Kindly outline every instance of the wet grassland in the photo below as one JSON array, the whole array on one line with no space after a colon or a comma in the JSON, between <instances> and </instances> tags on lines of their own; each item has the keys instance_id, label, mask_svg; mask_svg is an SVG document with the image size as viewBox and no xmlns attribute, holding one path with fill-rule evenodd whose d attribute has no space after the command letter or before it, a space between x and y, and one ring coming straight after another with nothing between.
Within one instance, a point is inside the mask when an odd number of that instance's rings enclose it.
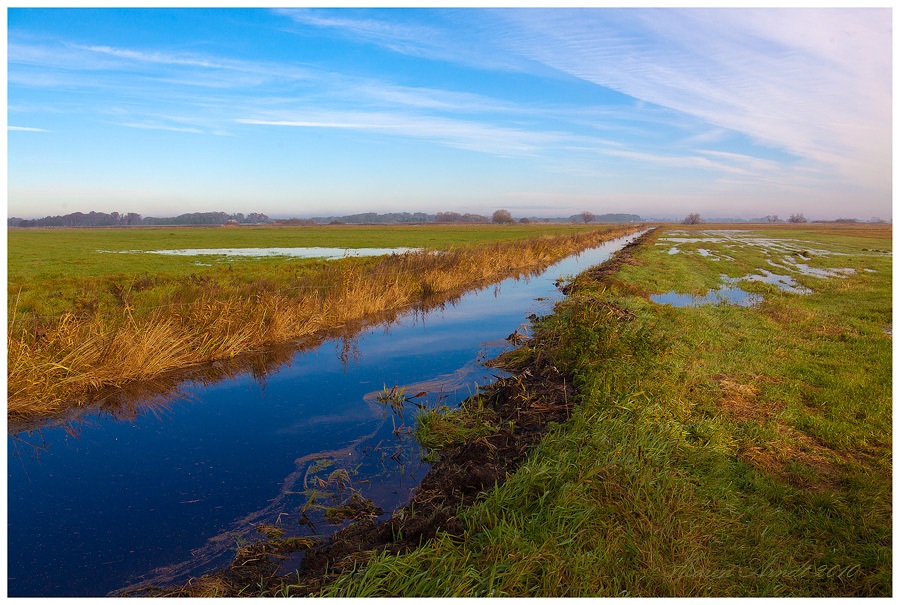
<instances>
[{"instance_id":1,"label":"wet grassland","mask_svg":"<svg viewBox=\"0 0 900 605\"><path fill-rule=\"evenodd\" d=\"M258 227L10 230L8 236L8 421L28 421L87 404L114 390L215 360L229 360L348 325L386 311L397 311L511 275L526 274L572 253L634 230L634 226L534 225L497 226L479 225L337 226L317 227ZM276 255L260 257L227 255L217 249L321 247L338 248L411 248L415 251L372 257L350 257L325 261ZM178 255L151 253L186 249L207 250L206 254Z\"/></svg>"},{"instance_id":2,"label":"wet grassland","mask_svg":"<svg viewBox=\"0 0 900 605\"><path fill-rule=\"evenodd\" d=\"M440 490L426 479L412 504L393 516L389 539L403 548L362 541L333 552L326 576L269 577L264 594L340 596L891 596L892 584L892 382L891 227L796 226L777 228L705 225L697 229L671 226L657 230L639 246L566 284L567 298L548 316L536 319L531 339L497 362L516 374L455 410L435 410L420 418L418 435L439 467L468 468L467 480L446 480L463 497L446 499L442 522L424 532L409 520L431 516ZM495 454L517 449L515 435L533 435L514 462ZM707 298L722 288L741 291L747 296ZM669 293L689 295L670 305L653 299Z\"/></svg>"}]
</instances>

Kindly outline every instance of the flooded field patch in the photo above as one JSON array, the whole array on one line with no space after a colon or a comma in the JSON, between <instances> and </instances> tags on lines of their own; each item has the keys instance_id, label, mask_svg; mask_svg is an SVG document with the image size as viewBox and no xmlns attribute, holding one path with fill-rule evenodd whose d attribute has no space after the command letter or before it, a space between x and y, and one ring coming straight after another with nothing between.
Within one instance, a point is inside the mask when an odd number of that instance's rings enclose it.
<instances>
[{"instance_id":1,"label":"flooded field patch","mask_svg":"<svg viewBox=\"0 0 900 605\"><path fill-rule=\"evenodd\" d=\"M419 252L422 248L340 248L318 247L280 247L260 248L201 248L161 250L132 250L116 251L98 250L98 252L129 253L133 254L138 253L156 254L178 256L212 256L269 257L287 257L311 259L335 259L349 257L384 256L392 254L401 254Z\"/></svg>"},{"instance_id":2,"label":"flooded field patch","mask_svg":"<svg viewBox=\"0 0 900 605\"><path fill-rule=\"evenodd\" d=\"M716 304L727 304L739 306L755 306L763 300L760 295L747 292L735 285L739 280L723 275L719 276L724 284L720 287L709 291L704 295L696 295L679 293L672 291L662 294L654 294L650 296L650 300L659 304L666 304L678 307L683 307Z\"/></svg>"},{"instance_id":3,"label":"flooded field patch","mask_svg":"<svg viewBox=\"0 0 900 605\"><path fill-rule=\"evenodd\" d=\"M757 268L743 277L733 278L724 275L720 276L721 285L704 295L680 294L674 291L650 296L654 302L683 306L724 303L748 306L758 303L761 297L747 293L735 285L741 281L765 283L777 287L780 291L795 294L810 294L814 290L799 283L796 278L802 276L823 279L843 278L856 274L858 270L848 267L815 267L809 263L818 257L850 257L848 253L826 248L821 241L812 245L804 240L788 238L778 239L766 237L752 231L732 230L707 230L690 232L682 231L670 231L656 242L657 246L669 247L668 254L698 255L709 261L735 260L733 256L724 254L723 250L734 251L736 257L750 250L761 255L772 270ZM891 253L878 250L865 250L871 256ZM696 244L711 244L702 248Z\"/></svg>"}]
</instances>

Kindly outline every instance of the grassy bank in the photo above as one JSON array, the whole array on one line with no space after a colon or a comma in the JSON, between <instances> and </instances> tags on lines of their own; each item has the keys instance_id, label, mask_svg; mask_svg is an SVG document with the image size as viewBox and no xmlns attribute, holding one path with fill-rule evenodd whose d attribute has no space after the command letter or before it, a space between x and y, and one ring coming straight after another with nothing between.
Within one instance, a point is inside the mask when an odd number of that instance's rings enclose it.
<instances>
[{"instance_id":1,"label":"grassy bank","mask_svg":"<svg viewBox=\"0 0 900 605\"><path fill-rule=\"evenodd\" d=\"M615 273L599 272L579 278L554 314L537 323L534 339L505 362L514 368L554 367L573 379L578 393L572 418L549 429L523 465L496 489L456 515L463 531L441 534L405 555L378 555L337 579L321 595L343 596L890 596L892 579L891 286L891 231L800 228L747 232L735 238L672 242L673 229L661 233ZM775 284L740 280L739 287L763 298L757 306L714 305L675 307L651 302L650 295L676 291L699 294L722 284L722 277L768 276L771 271L809 293L797 294ZM458 424L458 439L484 439L492 431L475 405L471 412L423 421L421 435L436 447L446 442L447 422ZM688 234L703 239L703 229Z\"/></svg>"},{"instance_id":2,"label":"grassy bank","mask_svg":"<svg viewBox=\"0 0 900 605\"><path fill-rule=\"evenodd\" d=\"M397 310L510 275L522 275L572 253L629 231L632 227L553 228L541 227L442 228L296 229L177 230L17 232L10 240L10 305L8 335L8 418L17 420L48 413L89 400L92 394L206 361L233 357L357 321L379 312ZM327 236L329 245L357 247L418 246L439 239L442 253L418 253L366 259L342 259L328 263L284 259L219 263L209 267L188 266L185 259L135 253L119 255L98 252L92 247L102 245L102 250L131 250L191 247L302 246L322 244ZM24 242L21 238L47 236L44 247L22 249ZM65 255L54 247L68 240L70 245ZM41 260L23 261L29 255L42 255ZM108 258L101 273L98 257Z\"/></svg>"}]
</instances>

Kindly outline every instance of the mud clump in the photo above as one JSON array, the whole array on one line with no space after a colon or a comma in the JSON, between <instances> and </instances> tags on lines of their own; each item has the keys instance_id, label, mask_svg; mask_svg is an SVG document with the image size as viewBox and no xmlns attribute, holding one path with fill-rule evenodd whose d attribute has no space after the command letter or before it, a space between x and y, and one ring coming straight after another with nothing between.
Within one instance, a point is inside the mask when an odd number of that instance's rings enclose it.
<instances>
[{"instance_id":1,"label":"mud clump","mask_svg":"<svg viewBox=\"0 0 900 605\"><path fill-rule=\"evenodd\" d=\"M354 493L347 502L337 507L331 508L326 510L325 515L328 520L333 523L339 523L345 520L360 520L365 518L372 519L376 518L385 512L384 510L374 504L371 500L362 498L359 494Z\"/></svg>"}]
</instances>

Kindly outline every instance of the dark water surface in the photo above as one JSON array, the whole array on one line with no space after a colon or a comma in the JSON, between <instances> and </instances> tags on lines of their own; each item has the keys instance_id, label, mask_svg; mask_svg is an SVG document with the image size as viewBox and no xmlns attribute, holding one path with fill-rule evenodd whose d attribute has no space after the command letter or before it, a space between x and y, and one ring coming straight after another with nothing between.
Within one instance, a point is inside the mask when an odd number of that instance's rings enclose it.
<instances>
[{"instance_id":1,"label":"dark water surface","mask_svg":"<svg viewBox=\"0 0 900 605\"><path fill-rule=\"evenodd\" d=\"M638 235L634 234L562 261L535 278L505 281L464 295L457 302L423 314L411 313L387 327L368 327L351 340L326 342L314 350L299 352L278 371L259 379L248 373L210 385L187 383L180 390L183 396L124 421L98 412L65 426L52 426L8 436L8 596L97 596L140 583L180 581L230 563L238 545L262 537L253 529L262 522L284 528L287 535L326 535L339 526L324 523L323 509L308 505L313 488L319 493L313 505L345 500L350 489L342 478L350 478L361 495L389 511L405 503L428 468L410 431L418 406L454 405L502 373L480 364L512 346L504 339L535 314L548 313L560 295L554 281L600 263ZM404 387L406 396L428 393L408 401L403 414L394 414L376 398L393 385ZM313 526L297 523L305 511Z\"/></svg>"}]
</instances>

